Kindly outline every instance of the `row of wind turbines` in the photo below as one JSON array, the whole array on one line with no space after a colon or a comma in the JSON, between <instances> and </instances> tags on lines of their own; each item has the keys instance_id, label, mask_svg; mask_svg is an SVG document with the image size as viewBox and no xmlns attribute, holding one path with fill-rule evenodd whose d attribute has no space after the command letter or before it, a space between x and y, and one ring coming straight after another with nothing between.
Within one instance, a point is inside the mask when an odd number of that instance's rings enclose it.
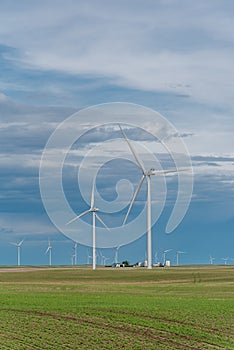
<instances>
[{"instance_id":1,"label":"row of wind turbines","mask_svg":"<svg viewBox=\"0 0 234 350\"><path fill-rule=\"evenodd\" d=\"M17 248L17 265L20 266L21 264L21 247L24 241L24 239L23 239L18 243L12 242L9 244L16 246ZM45 254L48 254L49 256L49 266L53 265L52 264L52 248L50 240L48 240L48 246L45 252Z\"/></svg>"},{"instance_id":2,"label":"row of wind turbines","mask_svg":"<svg viewBox=\"0 0 234 350\"><path fill-rule=\"evenodd\" d=\"M11 242L9 243L12 245L16 246L17 248L17 266L21 266L21 247L24 241L24 239L22 239L19 243ZM79 243L75 242L73 248L73 252L71 258L72 265L77 265L77 252L78 244ZM49 261L49 266L52 266L52 247L51 242L52 241L48 240L48 244L45 254L48 254ZM99 252L99 255L102 262L102 265L106 265L107 260L109 260L109 258L103 255L102 252ZM89 260L90 258L94 258L87 253L87 264L89 264ZM116 259L116 254L115 256L115 261ZM118 249L120 248L118 247L117 247Z\"/></svg>"},{"instance_id":3,"label":"row of wind turbines","mask_svg":"<svg viewBox=\"0 0 234 350\"><path fill-rule=\"evenodd\" d=\"M9 243L17 247L17 265L21 267L21 247L24 241L24 239L23 239L18 243L13 242ZM78 256L77 252L78 248L78 243L74 242L72 255L71 258L71 265L75 265L76 267L78 260ZM101 261L101 265L106 265L107 260L110 260L110 258L103 255L101 251L97 252L95 249L95 262L97 261L97 257L99 257ZM52 247L51 242L52 241L48 240L48 245L46 251L45 249L45 254L48 254L48 263L50 267L52 264ZM166 249L162 251L162 260L164 267L166 263L167 254L171 252L174 249ZM186 254L186 252L184 251L176 250L175 255L175 262L176 266L179 266L179 256L182 254ZM119 262L118 254L121 246L120 245L116 247L115 246L114 260L114 264L120 263ZM228 265L229 261L234 261L234 259L227 257L219 259L224 262L224 265ZM93 256L94 255L89 255L89 253L87 250L87 265L91 264L90 263L90 258L92 262ZM211 254L209 257L209 264L212 265L214 264L214 260L216 260ZM157 264L159 260L158 258L158 254L156 251L155 256L155 263Z\"/></svg>"}]
</instances>

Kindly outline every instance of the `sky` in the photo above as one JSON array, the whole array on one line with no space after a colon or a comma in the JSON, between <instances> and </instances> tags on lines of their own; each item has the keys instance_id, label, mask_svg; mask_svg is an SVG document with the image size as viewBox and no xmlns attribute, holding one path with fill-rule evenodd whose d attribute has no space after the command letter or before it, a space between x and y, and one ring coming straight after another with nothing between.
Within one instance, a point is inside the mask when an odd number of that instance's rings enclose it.
<instances>
[{"instance_id":1,"label":"sky","mask_svg":"<svg viewBox=\"0 0 234 350\"><path fill-rule=\"evenodd\" d=\"M152 210L158 218L152 228L153 259L162 261L163 251L171 248L166 257L174 263L177 249L186 253L180 255L180 264L208 264L212 255L215 264L224 264L224 258L229 258L228 263L234 264L234 140L233 94L234 88L234 29L233 25L234 5L231 0L192 0L100 1L25 1L2 0L0 6L0 239L0 265L13 265L17 264L17 247L9 243L17 243L24 239L21 249L21 262L25 265L48 264L48 257L45 253L50 238L52 249L52 263L57 265L71 264L74 242L69 238L72 233L63 232L54 224L46 211L41 197L39 176L42 154L49 138L56 129L72 115L78 112L75 130L69 124L65 136L83 133L78 141L73 143L64 161L63 177L62 181L65 195L75 216L87 209L91 195L90 174L102 163L97 176L97 192L107 201L106 208L99 197L100 217L112 228L116 225L122 233L121 224L141 174L116 124L116 102L125 103L126 123L123 127L146 165L153 162L148 153L157 155L154 166L171 167L171 160L166 151L160 148L159 140L152 137L160 132L170 140L182 140L186 146L193 165L193 194L186 214L181 222L172 233L166 234L166 227L176 199L179 180L177 176L166 177L164 182L152 183ZM146 259L146 237L142 220L142 235L124 245L119 248L119 260L128 260L132 263ZM165 125L172 125L177 132L173 134L167 134L168 130L140 113L128 119L128 112L135 103L138 107L135 111L156 111L166 118ZM76 222L74 229L78 235L78 264L90 263L91 248L87 247L79 234L82 228L82 222ZM143 211L146 197L146 186L144 185L131 212L130 222ZM102 256L108 258L107 263L113 263L116 249L109 247L98 249L98 263L103 262ZM56 164L50 163L50 185L57 181L55 174ZM82 167L86 169L81 188L76 178ZM112 110L94 108L89 106L114 103ZM87 225L83 234L90 242L91 236L91 226ZM113 215L108 214L107 207L112 208L114 204L121 209ZM63 153L63 135L56 151ZM60 220L67 221L66 213L60 213ZM142 129L126 124L140 125ZM107 126L100 127L104 120ZM55 191L53 201L57 200Z\"/></svg>"}]
</instances>

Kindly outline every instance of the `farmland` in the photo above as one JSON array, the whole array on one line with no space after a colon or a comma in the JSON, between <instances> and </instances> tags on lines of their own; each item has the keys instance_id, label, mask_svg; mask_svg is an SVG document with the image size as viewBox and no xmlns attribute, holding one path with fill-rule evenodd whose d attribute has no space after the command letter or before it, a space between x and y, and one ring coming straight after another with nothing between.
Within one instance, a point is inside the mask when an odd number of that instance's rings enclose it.
<instances>
[{"instance_id":1,"label":"farmland","mask_svg":"<svg viewBox=\"0 0 234 350\"><path fill-rule=\"evenodd\" d=\"M85 268L40 268L0 269L0 349L26 350L41 349L88 349L132 349L136 350L165 349L234 349L234 266L214 266L200 267L156 268L152 270L140 269L99 269L95 271Z\"/></svg>"}]
</instances>

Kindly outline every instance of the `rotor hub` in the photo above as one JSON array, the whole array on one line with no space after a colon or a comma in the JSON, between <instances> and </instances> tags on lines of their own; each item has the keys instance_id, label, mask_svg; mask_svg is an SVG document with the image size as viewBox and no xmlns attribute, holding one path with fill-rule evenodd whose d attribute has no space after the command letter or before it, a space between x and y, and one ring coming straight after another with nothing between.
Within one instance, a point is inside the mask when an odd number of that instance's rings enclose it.
<instances>
[{"instance_id":1,"label":"rotor hub","mask_svg":"<svg viewBox=\"0 0 234 350\"><path fill-rule=\"evenodd\" d=\"M155 175L154 174L155 169L151 168L151 169L145 171L144 175L147 176Z\"/></svg>"}]
</instances>

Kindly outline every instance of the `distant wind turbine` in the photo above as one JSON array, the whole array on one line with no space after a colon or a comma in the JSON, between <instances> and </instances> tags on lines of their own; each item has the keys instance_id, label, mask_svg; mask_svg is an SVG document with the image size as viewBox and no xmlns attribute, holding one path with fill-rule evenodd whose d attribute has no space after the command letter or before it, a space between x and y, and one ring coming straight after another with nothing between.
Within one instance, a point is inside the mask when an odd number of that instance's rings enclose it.
<instances>
[{"instance_id":1,"label":"distant wind turbine","mask_svg":"<svg viewBox=\"0 0 234 350\"><path fill-rule=\"evenodd\" d=\"M109 230L109 229L97 213L98 209L99 210L96 206L95 208L94 197L94 181L93 183L91 197L91 201L90 208L74 218L67 223L66 225L68 225L77 220L83 216L89 213L92 213L92 222L93 220L92 227L92 239L93 251L93 255L92 260L93 258L93 263L92 267L94 271L96 268L96 217L104 227Z\"/></svg>"},{"instance_id":2,"label":"distant wind turbine","mask_svg":"<svg viewBox=\"0 0 234 350\"><path fill-rule=\"evenodd\" d=\"M109 258L104 256L103 258L104 260L104 265L106 265L107 260L111 259Z\"/></svg>"},{"instance_id":3,"label":"distant wind turbine","mask_svg":"<svg viewBox=\"0 0 234 350\"><path fill-rule=\"evenodd\" d=\"M101 265L105 264L104 263L104 256L101 251L99 251L99 254Z\"/></svg>"},{"instance_id":4,"label":"distant wind turbine","mask_svg":"<svg viewBox=\"0 0 234 350\"><path fill-rule=\"evenodd\" d=\"M164 250L163 253L163 262L164 266L166 262L166 253L170 252L171 251L173 250L171 249L166 249L168 250Z\"/></svg>"},{"instance_id":5,"label":"distant wind turbine","mask_svg":"<svg viewBox=\"0 0 234 350\"><path fill-rule=\"evenodd\" d=\"M123 224L125 224L127 220L132 207L137 196L145 178L147 181L147 265L148 269L152 269L152 244L151 225L152 227L151 218L151 175L163 175L171 173L175 174L181 171L186 171L189 169L161 170L156 170L152 168L146 170L143 163L135 151L133 147L127 137L121 126L119 125L120 130L130 149L130 150L134 157L138 165L142 172L142 176L137 187L130 204L126 215Z\"/></svg>"},{"instance_id":6,"label":"distant wind turbine","mask_svg":"<svg viewBox=\"0 0 234 350\"><path fill-rule=\"evenodd\" d=\"M90 261L91 258L92 260L92 256L90 254L89 256L89 251L87 248L87 265L89 265Z\"/></svg>"},{"instance_id":7,"label":"distant wind turbine","mask_svg":"<svg viewBox=\"0 0 234 350\"><path fill-rule=\"evenodd\" d=\"M176 264L178 267L179 263L179 254L185 254L185 252L183 251L176 251Z\"/></svg>"},{"instance_id":8,"label":"distant wind turbine","mask_svg":"<svg viewBox=\"0 0 234 350\"><path fill-rule=\"evenodd\" d=\"M106 265L106 261L110 259L109 258L104 256L100 250L101 263L102 265Z\"/></svg>"},{"instance_id":9,"label":"distant wind turbine","mask_svg":"<svg viewBox=\"0 0 234 350\"><path fill-rule=\"evenodd\" d=\"M17 265L20 266L21 264L21 247L24 241L24 239L22 240L18 243L14 243L12 242L11 244L17 247Z\"/></svg>"},{"instance_id":10,"label":"distant wind turbine","mask_svg":"<svg viewBox=\"0 0 234 350\"><path fill-rule=\"evenodd\" d=\"M48 246L46 250L45 254L49 253L49 266L51 266L52 262L52 248L50 240L48 240Z\"/></svg>"},{"instance_id":11,"label":"distant wind turbine","mask_svg":"<svg viewBox=\"0 0 234 350\"><path fill-rule=\"evenodd\" d=\"M157 265L158 261L158 252L156 250L155 255L155 262Z\"/></svg>"},{"instance_id":12,"label":"distant wind turbine","mask_svg":"<svg viewBox=\"0 0 234 350\"><path fill-rule=\"evenodd\" d=\"M210 255L209 260L210 264L213 264L213 261L216 259Z\"/></svg>"},{"instance_id":13,"label":"distant wind turbine","mask_svg":"<svg viewBox=\"0 0 234 350\"><path fill-rule=\"evenodd\" d=\"M122 246L118 245L115 249L115 253L114 262L116 265L119 261L118 260L118 254L119 248Z\"/></svg>"},{"instance_id":14,"label":"distant wind turbine","mask_svg":"<svg viewBox=\"0 0 234 350\"><path fill-rule=\"evenodd\" d=\"M226 258L222 258L222 259L225 263L226 266L228 263L229 258L227 256Z\"/></svg>"}]
</instances>

